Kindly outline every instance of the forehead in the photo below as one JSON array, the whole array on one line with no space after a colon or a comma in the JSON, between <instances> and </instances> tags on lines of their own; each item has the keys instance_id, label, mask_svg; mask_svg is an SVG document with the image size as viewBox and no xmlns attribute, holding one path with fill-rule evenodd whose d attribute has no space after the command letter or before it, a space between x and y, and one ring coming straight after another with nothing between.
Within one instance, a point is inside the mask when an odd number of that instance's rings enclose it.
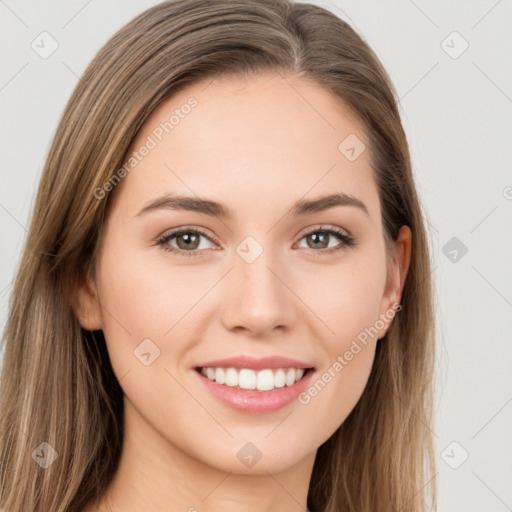
<instances>
[{"instance_id":1,"label":"forehead","mask_svg":"<svg viewBox=\"0 0 512 512\"><path fill-rule=\"evenodd\" d=\"M148 199L166 192L209 197L229 204L233 211L250 208L275 210L281 202L292 205L299 198L335 192L343 192L360 198L366 203L371 214L378 216L378 196L372 173L367 138L359 120L330 93L314 82L301 78L271 74L261 74L250 78L226 77L195 84L181 90L158 107L147 120L132 143L125 160L131 170L122 181L121 200L133 216ZM359 155L354 160L353 153L346 153L347 146L353 146ZM139 158L129 158L135 152L139 153Z\"/></svg>"}]
</instances>

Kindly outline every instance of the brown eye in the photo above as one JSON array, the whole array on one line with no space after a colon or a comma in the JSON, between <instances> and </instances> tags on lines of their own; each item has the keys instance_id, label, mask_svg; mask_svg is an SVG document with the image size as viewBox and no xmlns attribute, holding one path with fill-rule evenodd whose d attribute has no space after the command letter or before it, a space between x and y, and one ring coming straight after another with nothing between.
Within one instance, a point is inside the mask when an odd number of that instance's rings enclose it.
<instances>
[{"instance_id":1,"label":"brown eye","mask_svg":"<svg viewBox=\"0 0 512 512\"><path fill-rule=\"evenodd\" d=\"M312 248L324 249L328 247L329 239L332 238L332 235L326 232L317 232L306 235L305 237L309 247Z\"/></svg>"},{"instance_id":2,"label":"brown eye","mask_svg":"<svg viewBox=\"0 0 512 512\"><path fill-rule=\"evenodd\" d=\"M172 236L176 238L177 244L180 249L187 250L189 249L194 250L199 247L200 239L200 235L195 234L192 232L184 233Z\"/></svg>"},{"instance_id":3,"label":"brown eye","mask_svg":"<svg viewBox=\"0 0 512 512\"><path fill-rule=\"evenodd\" d=\"M317 229L304 234L301 240L306 240L306 249L311 249L315 252L324 253L330 253L355 245L355 238L335 228L323 229ZM336 244L336 238L338 242Z\"/></svg>"},{"instance_id":4,"label":"brown eye","mask_svg":"<svg viewBox=\"0 0 512 512\"><path fill-rule=\"evenodd\" d=\"M208 242L214 245L210 237L198 229L177 229L162 236L157 243L165 250L186 256L196 256L205 251L201 249L208 249ZM207 242L202 243L204 238Z\"/></svg>"}]
</instances>

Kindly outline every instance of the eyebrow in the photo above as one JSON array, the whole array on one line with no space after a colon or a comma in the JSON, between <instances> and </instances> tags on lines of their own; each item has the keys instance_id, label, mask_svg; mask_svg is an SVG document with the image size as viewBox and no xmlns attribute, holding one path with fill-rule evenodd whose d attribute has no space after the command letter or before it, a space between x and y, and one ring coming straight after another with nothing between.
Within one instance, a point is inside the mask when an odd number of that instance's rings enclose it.
<instances>
[{"instance_id":1,"label":"eyebrow","mask_svg":"<svg viewBox=\"0 0 512 512\"><path fill-rule=\"evenodd\" d=\"M135 216L139 216L157 210L166 209L192 211L225 219L233 219L235 215L225 204L209 199L169 194L166 194L151 201L142 208ZM366 205L359 199L353 196L343 193L337 193L324 196L311 200L299 200L292 206L288 213L295 217L307 215L313 213L321 212L337 206L351 206L359 209L369 215Z\"/></svg>"}]
</instances>

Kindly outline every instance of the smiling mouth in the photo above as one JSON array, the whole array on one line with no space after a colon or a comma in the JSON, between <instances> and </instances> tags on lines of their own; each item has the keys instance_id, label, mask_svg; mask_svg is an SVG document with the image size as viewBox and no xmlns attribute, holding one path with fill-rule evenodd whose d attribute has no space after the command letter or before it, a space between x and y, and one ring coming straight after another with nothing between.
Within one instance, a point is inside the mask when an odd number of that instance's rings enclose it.
<instances>
[{"instance_id":1,"label":"smiling mouth","mask_svg":"<svg viewBox=\"0 0 512 512\"><path fill-rule=\"evenodd\" d=\"M291 367L254 370L249 368L219 367L195 367L196 371L211 381L219 385L229 387L240 390L261 392L274 390L292 386L315 368L295 368Z\"/></svg>"}]
</instances>

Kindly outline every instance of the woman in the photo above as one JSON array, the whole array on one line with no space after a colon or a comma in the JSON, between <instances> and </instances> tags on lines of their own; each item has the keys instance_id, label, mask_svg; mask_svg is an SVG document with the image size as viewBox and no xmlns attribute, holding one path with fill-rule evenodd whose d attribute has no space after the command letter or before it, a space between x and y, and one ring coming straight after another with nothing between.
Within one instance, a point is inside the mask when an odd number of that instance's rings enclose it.
<instances>
[{"instance_id":1,"label":"woman","mask_svg":"<svg viewBox=\"0 0 512 512\"><path fill-rule=\"evenodd\" d=\"M420 512L435 507L434 462L430 429L434 330L429 251L407 145L392 85L373 51L347 24L323 8L283 0L233 1L177 0L160 4L139 15L110 39L84 72L63 113L42 175L32 221L14 287L4 340L5 350L1 388L0 505L6 511L265 511L272 510Z\"/></svg>"}]
</instances>

